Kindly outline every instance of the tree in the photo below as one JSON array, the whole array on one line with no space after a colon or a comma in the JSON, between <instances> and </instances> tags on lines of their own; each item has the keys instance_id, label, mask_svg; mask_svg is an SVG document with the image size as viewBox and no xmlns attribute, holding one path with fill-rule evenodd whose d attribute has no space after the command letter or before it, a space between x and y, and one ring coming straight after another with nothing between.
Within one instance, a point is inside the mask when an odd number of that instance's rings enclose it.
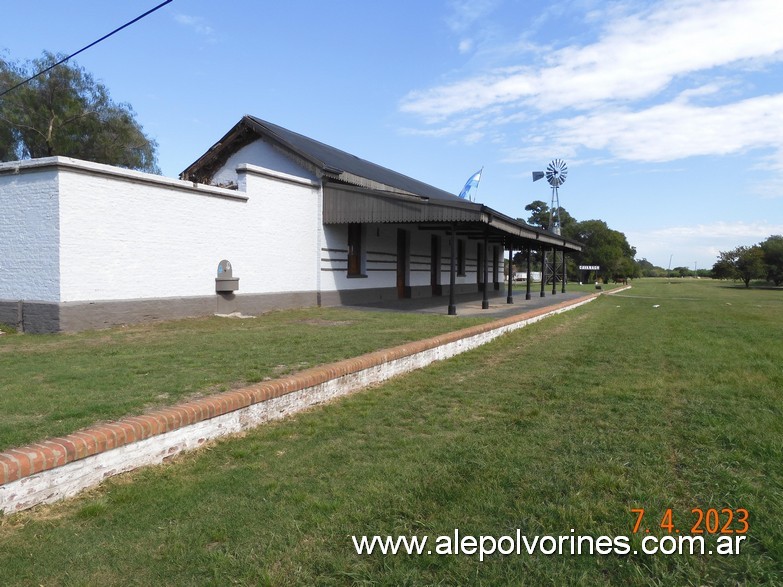
<instances>
[{"instance_id":1,"label":"tree","mask_svg":"<svg viewBox=\"0 0 783 587\"><path fill-rule=\"evenodd\" d=\"M606 282L612 278L635 277L639 275L639 267L635 260L636 249L629 244L623 233L610 229L604 221L598 220L588 220L576 223L569 229L568 237L583 243L583 251L579 256L580 264L597 265L601 267L599 274Z\"/></svg>"},{"instance_id":2,"label":"tree","mask_svg":"<svg viewBox=\"0 0 783 587\"><path fill-rule=\"evenodd\" d=\"M772 282L777 286L783 284L783 236L779 235L774 235L769 237L759 245L762 249L764 262L767 269L767 279Z\"/></svg>"},{"instance_id":3,"label":"tree","mask_svg":"<svg viewBox=\"0 0 783 587\"><path fill-rule=\"evenodd\" d=\"M679 277L691 277L693 274L691 270L687 267L683 266L678 266L680 267L676 267L672 270L673 274Z\"/></svg>"},{"instance_id":4,"label":"tree","mask_svg":"<svg viewBox=\"0 0 783 587\"><path fill-rule=\"evenodd\" d=\"M106 88L82 68L74 64L63 63L0 98L0 159L10 160L60 155L145 171L159 173L156 161L156 142L145 135L130 104L117 104L112 101ZM63 57L45 52L42 58L22 65L0 60L0 90L4 90L60 61Z\"/></svg>"},{"instance_id":5,"label":"tree","mask_svg":"<svg viewBox=\"0 0 783 587\"><path fill-rule=\"evenodd\" d=\"M740 278L745 284L747 289L751 280L765 276L766 268L764 261L762 249L757 245L750 247L738 247L736 265Z\"/></svg>"},{"instance_id":6,"label":"tree","mask_svg":"<svg viewBox=\"0 0 783 587\"><path fill-rule=\"evenodd\" d=\"M545 228L549 228L551 218L550 207L544 202L540 200L536 200L524 208L531 213L527 220L529 225ZM565 208L559 207L559 213L561 232L565 230L575 223L575 219L569 214Z\"/></svg>"},{"instance_id":7,"label":"tree","mask_svg":"<svg viewBox=\"0 0 783 587\"><path fill-rule=\"evenodd\" d=\"M738 276L734 265L734 261L731 252L720 252L718 261L715 262L712 269L712 277L716 279L736 279Z\"/></svg>"},{"instance_id":8,"label":"tree","mask_svg":"<svg viewBox=\"0 0 783 587\"><path fill-rule=\"evenodd\" d=\"M764 261L764 254L762 249L758 244L750 247L746 246L740 246L730 251L722 252L719 253L719 260L713 265L713 275L719 278L730 278L742 280L747 288L751 280L765 276L766 268Z\"/></svg>"},{"instance_id":9,"label":"tree","mask_svg":"<svg viewBox=\"0 0 783 587\"><path fill-rule=\"evenodd\" d=\"M638 266L641 277L665 277L668 272L664 269L656 266L645 258L641 258L643 259L637 261Z\"/></svg>"}]
</instances>

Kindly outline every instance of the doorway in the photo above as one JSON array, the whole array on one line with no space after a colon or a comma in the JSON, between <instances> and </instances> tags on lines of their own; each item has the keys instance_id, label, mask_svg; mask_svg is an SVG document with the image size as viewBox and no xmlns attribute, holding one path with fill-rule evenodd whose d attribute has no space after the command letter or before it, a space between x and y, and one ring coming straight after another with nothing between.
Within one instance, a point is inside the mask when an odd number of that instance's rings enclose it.
<instances>
[{"instance_id":1,"label":"doorway","mask_svg":"<svg viewBox=\"0 0 783 587\"><path fill-rule=\"evenodd\" d=\"M397 291L397 297L401 299L410 297L407 285L408 281L408 247L408 232L402 229L398 229L397 234L397 265L396 269L397 277L396 281Z\"/></svg>"},{"instance_id":2,"label":"doorway","mask_svg":"<svg viewBox=\"0 0 783 587\"><path fill-rule=\"evenodd\" d=\"M431 291L433 296L438 296L442 295L441 280L441 238L437 235L431 235L430 275L431 279Z\"/></svg>"}]
</instances>

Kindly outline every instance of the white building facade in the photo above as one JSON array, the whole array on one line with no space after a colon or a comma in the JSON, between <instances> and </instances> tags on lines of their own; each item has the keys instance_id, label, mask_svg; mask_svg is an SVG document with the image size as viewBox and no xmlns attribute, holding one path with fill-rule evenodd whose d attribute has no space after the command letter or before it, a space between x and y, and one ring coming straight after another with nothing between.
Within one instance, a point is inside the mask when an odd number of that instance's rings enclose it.
<instances>
[{"instance_id":1,"label":"white building facade","mask_svg":"<svg viewBox=\"0 0 783 587\"><path fill-rule=\"evenodd\" d=\"M503 251L524 242L578 251L578 246L559 237L511 220L479 204L469 202L258 119L246 116L214 147L182 174L185 179L174 179L61 157L0 164L0 322L31 332L73 331L141 321L235 312L254 314L272 309L356 303L425 296L445 297L453 292L503 293ZM238 283L225 289L218 278L218 265L227 260ZM453 237L455 271L451 273Z\"/></svg>"}]
</instances>

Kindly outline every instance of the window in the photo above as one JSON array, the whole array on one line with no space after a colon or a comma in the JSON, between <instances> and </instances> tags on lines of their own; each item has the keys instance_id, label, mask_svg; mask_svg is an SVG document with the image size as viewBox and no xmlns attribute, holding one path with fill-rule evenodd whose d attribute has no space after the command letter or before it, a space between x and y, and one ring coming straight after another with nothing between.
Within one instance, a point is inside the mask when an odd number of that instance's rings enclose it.
<instances>
[{"instance_id":1,"label":"window","mask_svg":"<svg viewBox=\"0 0 783 587\"><path fill-rule=\"evenodd\" d=\"M362 237L362 224L348 224L348 276L363 276L362 266L363 262Z\"/></svg>"}]
</instances>

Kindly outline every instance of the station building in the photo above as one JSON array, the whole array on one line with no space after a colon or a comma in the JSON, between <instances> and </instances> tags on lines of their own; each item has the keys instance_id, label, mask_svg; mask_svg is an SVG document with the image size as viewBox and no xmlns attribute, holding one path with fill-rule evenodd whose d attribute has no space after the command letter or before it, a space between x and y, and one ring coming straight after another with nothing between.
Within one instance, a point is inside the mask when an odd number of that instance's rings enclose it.
<instances>
[{"instance_id":1,"label":"station building","mask_svg":"<svg viewBox=\"0 0 783 587\"><path fill-rule=\"evenodd\" d=\"M256 117L246 116L176 179L62 157L0 163L0 321L28 332L74 331L142 321L239 312L250 315L281 308L344 305L423 297L443 299L444 311L451 311L455 294L481 292L485 299L504 295L504 252L526 249L557 251L562 255L582 250L580 244L512 218L483 204L465 199Z\"/></svg>"}]
</instances>

